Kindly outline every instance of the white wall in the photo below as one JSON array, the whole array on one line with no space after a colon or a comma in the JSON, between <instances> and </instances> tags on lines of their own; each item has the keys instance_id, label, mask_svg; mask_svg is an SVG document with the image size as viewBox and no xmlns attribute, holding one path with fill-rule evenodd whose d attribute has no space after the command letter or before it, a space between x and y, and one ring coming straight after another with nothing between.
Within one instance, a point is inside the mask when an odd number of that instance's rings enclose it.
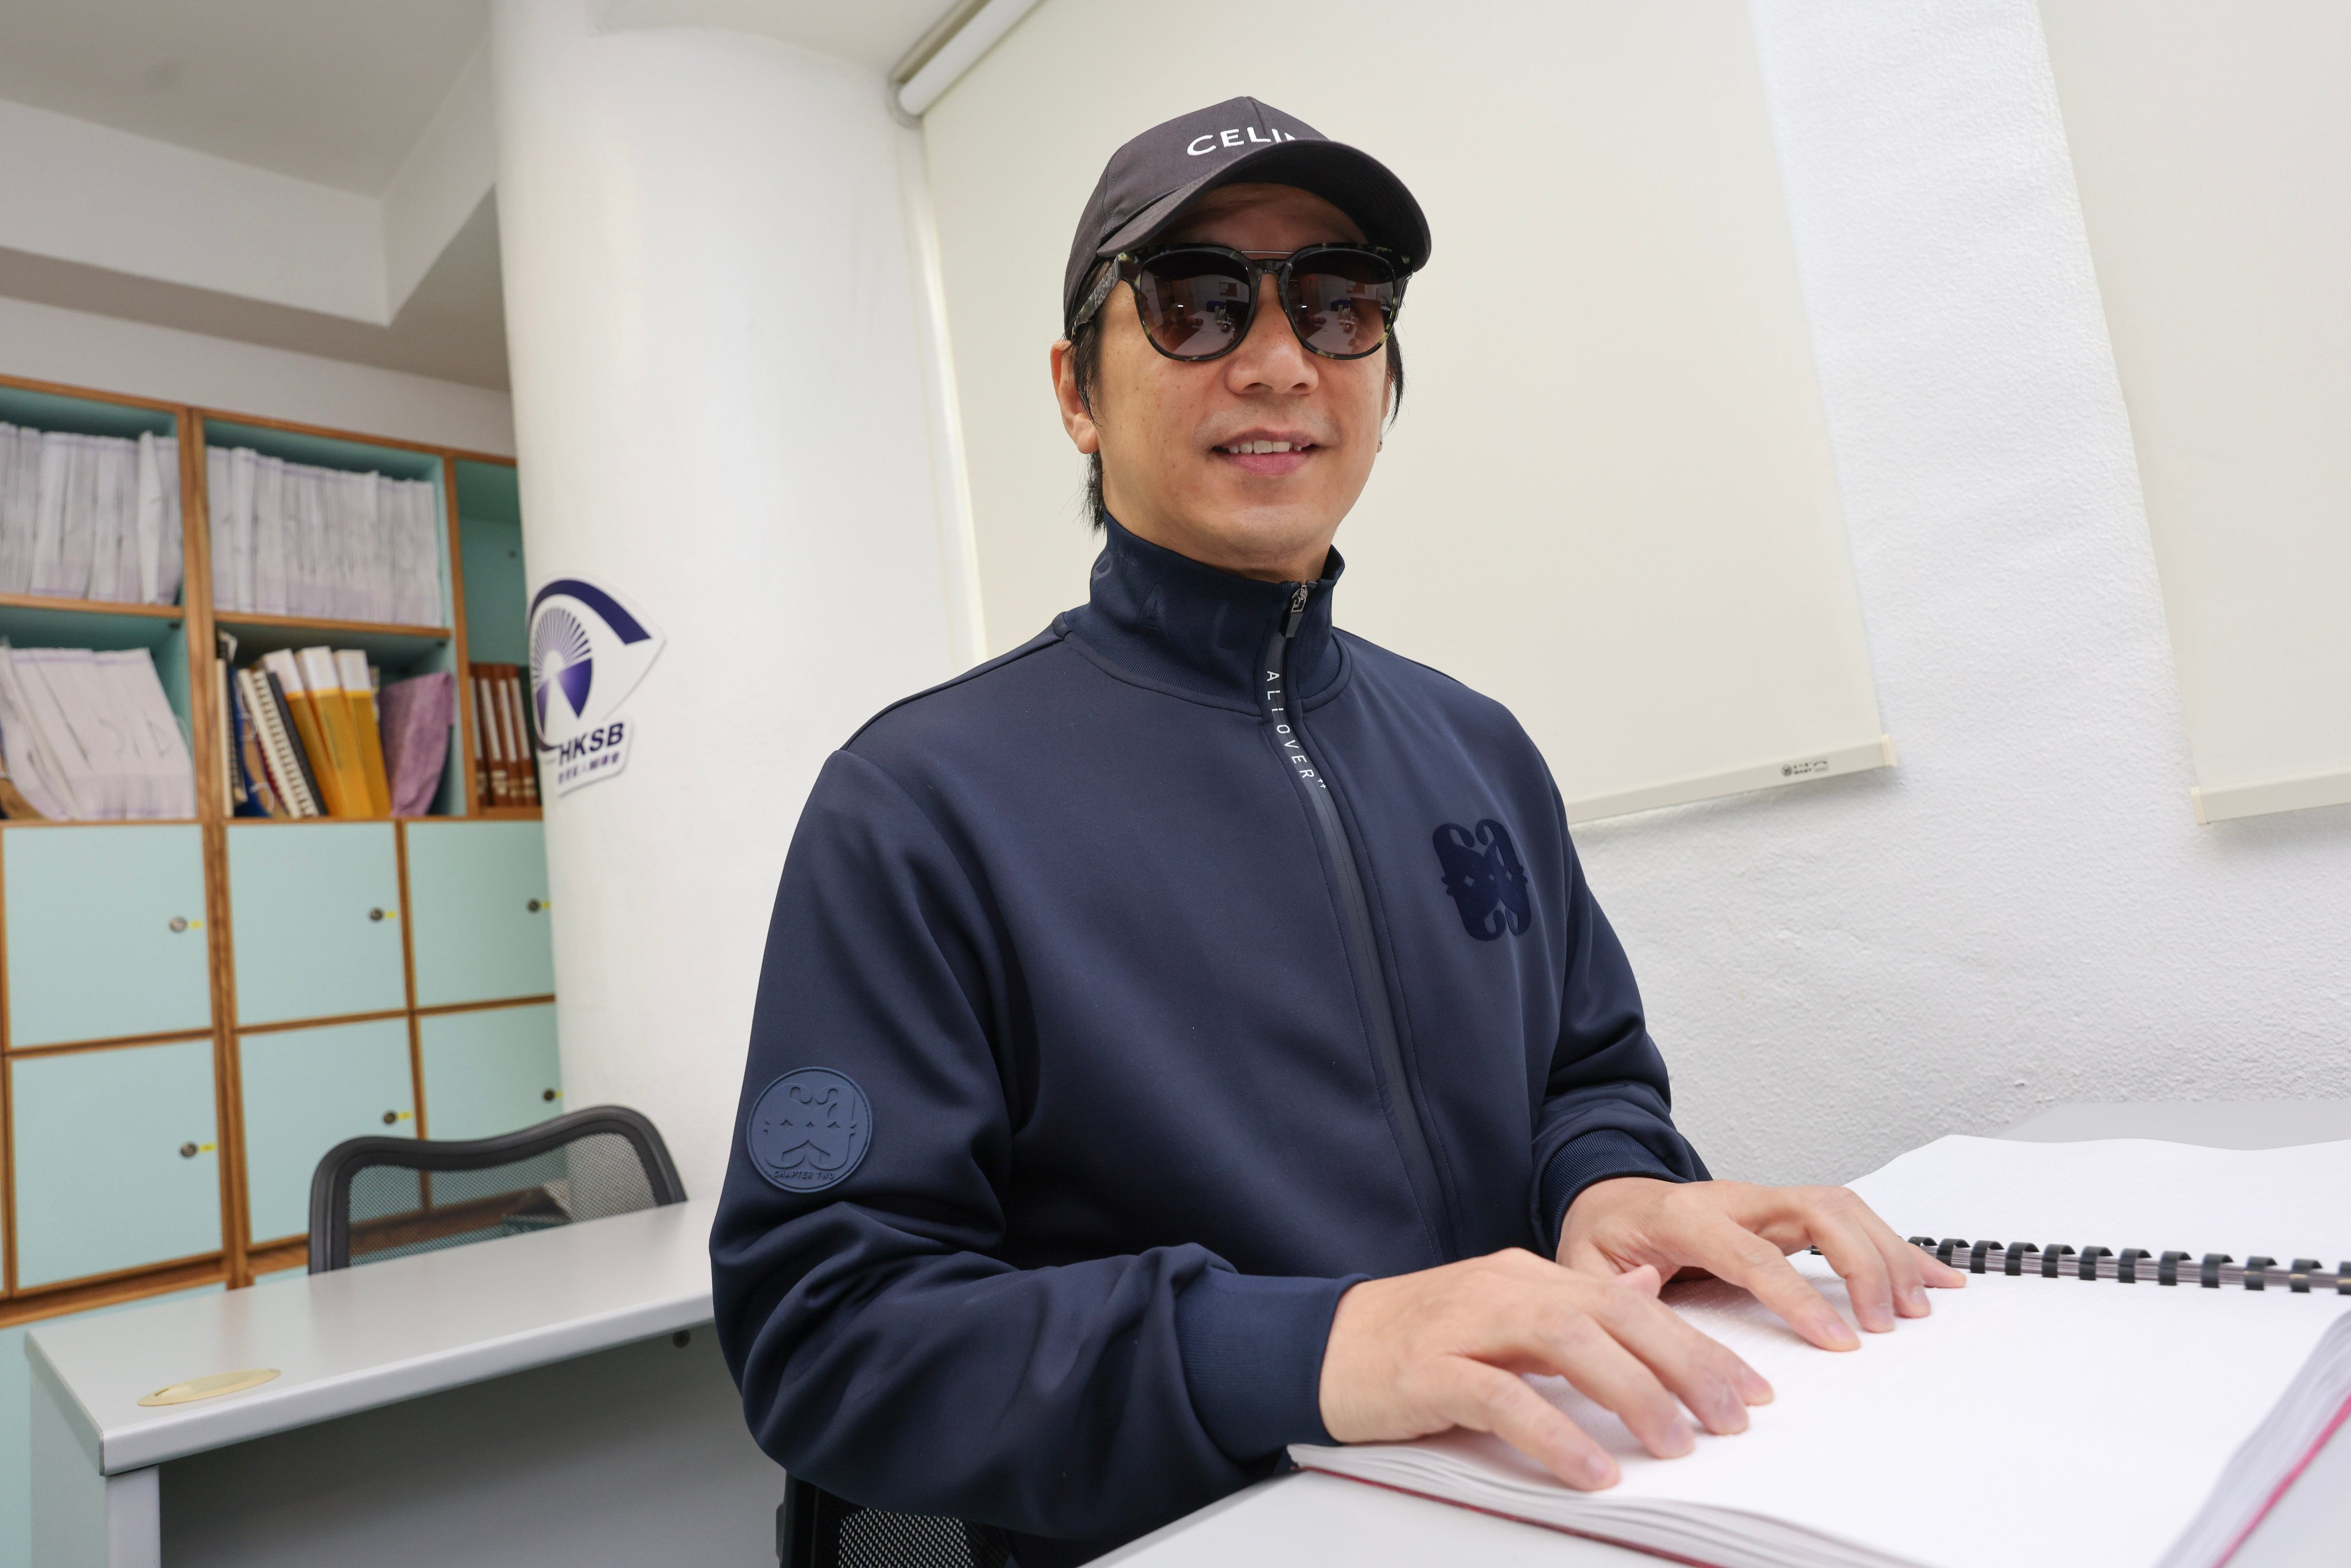
<instances>
[{"instance_id":1,"label":"white wall","mask_svg":"<svg viewBox=\"0 0 2351 1568\"><path fill-rule=\"evenodd\" d=\"M318 424L359 433L508 455L514 452L512 406L507 395L496 391L0 297L0 373L192 404L225 411Z\"/></svg>"},{"instance_id":2,"label":"white wall","mask_svg":"<svg viewBox=\"0 0 2351 1568\"><path fill-rule=\"evenodd\" d=\"M1677 1113L1719 1174L1763 1179L1844 1179L1939 1133L1993 1130L2053 1101L2351 1096L2351 807L2197 828L2180 809L2190 768L2132 450L2034 8L2030 1L1755 0L1754 12L1884 716L1904 747L1901 769L1597 825L1579 834L1595 887L1631 950L1676 1079Z\"/></svg>"}]
</instances>

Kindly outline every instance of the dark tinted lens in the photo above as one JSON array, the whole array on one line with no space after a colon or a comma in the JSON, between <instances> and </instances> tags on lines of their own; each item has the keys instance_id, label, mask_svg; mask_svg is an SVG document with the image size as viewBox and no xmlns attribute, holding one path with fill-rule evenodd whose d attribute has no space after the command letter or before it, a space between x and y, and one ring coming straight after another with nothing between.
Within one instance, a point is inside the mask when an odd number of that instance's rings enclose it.
<instances>
[{"instance_id":1,"label":"dark tinted lens","mask_svg":"<svg viewBox=\"0 0 2351 1568\"><path fill-rule=\"evenodd\" d=\"M1134 286L1143 324L1156 348L1172 357L1192 359L1211 357L1230 349L1246 333L1252 303L1251 279L1245 267L1231 258L1205 251L1173 251L1154 257L1143 265Z\"/></svg>"},{"instance_id":2,"label":"dark tinted lens","mask_svg":"<svg viewBox=\"0 0 2351 1568\"><path fill-rule=\"evenodd\" d=\"M1287 302L1299 339L1315 352L1335 358L1357 358L1371 353L1384 342L1396 291L1395 268L1384 258L1369 252L1336 249L1316 252L1292 264Z\"/></svg>"}]
</instances>

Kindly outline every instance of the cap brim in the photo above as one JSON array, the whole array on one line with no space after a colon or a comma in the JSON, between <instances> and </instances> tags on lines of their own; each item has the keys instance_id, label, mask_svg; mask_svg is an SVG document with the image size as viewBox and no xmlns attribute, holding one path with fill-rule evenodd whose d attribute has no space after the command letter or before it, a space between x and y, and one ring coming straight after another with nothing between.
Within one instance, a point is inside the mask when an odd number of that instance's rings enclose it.
<instances>
[{"instance_id":1,"label":"cap brim","mask_svg":"<svg viewBox=\"0 0 2351 1568\"><path fill-rule=\"evenodd\" d=\"M1345 143L1300 139L1261 148L1229 162L1151 204L1100 244L1094 254L1099 259L1147 244L1201 195L1224 186L1245 182L1285 184L1306 190L1333 203L1363 229L1366 241L1398 252L1406 274L1425 266L1430 250L1429 228L1418 204L1400 179L1371 155Z\"/></svg>"}]
</instances>

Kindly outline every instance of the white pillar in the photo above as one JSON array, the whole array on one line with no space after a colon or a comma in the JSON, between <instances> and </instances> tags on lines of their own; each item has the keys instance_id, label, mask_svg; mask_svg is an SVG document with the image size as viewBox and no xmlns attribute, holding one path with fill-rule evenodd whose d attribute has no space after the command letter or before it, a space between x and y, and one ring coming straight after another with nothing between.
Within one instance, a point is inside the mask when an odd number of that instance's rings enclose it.
<instances>
[{"instance_id":1,"label":"white pillar","mask_svg":"<svg viewBox=\"0 0 2351 1568\"><path fill-rule=\"evenodd\" d=\"M883 705L949 675L979 646L951 438L926 287L919 141L890 120L876 75L774 39L698 26L600 31L590 0L498 0L494 17L500 228L528 565L533 584L580 575L620 591L668 643L622 711L636 729L626 771L549 801L546 810L562 1061L569 1107L615 1101L643 1110L663 1129L692 1193L715 1193L723 1169L774 884L801 803L824 757Z\"/></svg>"}]
</instances>

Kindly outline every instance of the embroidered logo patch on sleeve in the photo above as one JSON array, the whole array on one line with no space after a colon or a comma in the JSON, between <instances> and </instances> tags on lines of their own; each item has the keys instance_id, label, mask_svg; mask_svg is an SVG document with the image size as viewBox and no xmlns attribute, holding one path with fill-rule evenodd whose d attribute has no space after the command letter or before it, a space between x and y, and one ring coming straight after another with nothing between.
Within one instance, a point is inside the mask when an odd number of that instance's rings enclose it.
<instances>
[{"instance_id":1,"label":"embroidered logo patch on sleeve","mask_svg":"<svg viewBox=\"0 0 2351 1568\"><path fill-rule=\"evenodd\" d=\"M830 1070L811 1067L786 1074L771 1082L755 1103L746 1127L747 1152L760 1175L777 1188L806 1194L825 1189L846 1178L859 1165L872 1140L872 1116L866 1095L849 1077Z\"/></svg>"}]
</instances>

